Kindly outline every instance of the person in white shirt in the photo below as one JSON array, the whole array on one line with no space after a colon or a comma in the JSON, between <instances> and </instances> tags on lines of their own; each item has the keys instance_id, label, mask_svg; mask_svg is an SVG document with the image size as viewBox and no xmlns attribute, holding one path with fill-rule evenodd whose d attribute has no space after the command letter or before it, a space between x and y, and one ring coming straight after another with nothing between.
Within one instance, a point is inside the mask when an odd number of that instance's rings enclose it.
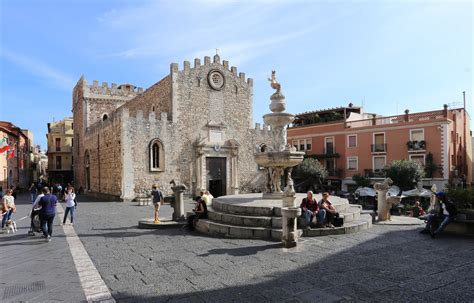
<instances>
[{"instance_id":1,"label":"person in white shirt","mask_svg":"<svg viewBox=\"0 0 474 303\"><path fill-rule=\"evenodd\" d=\"M76 196L74 192L74 188L71 186L69 187L68 187L66 196L65 197L66 205L65 216L64 214L63 224L65 224L69 211L71 214L71 218L70 221L72 226L74 224L75 210L76 206L75 199Z\"/></svg>"},{"instance_id":2,"label":"person in white shirt","mask_svg":"<svg viewBox=\"0 0 474 303\"><path fill-rule=\"evenodd\" d=\"M3 198L1 208L1 212L3 213L2 224L2 229L4 228L7 221L12 219L13 213L17 212L16 211L16 208L13 195L13 191L11 189L7 190L6 194Z\"/></svg>"}]
</instances>

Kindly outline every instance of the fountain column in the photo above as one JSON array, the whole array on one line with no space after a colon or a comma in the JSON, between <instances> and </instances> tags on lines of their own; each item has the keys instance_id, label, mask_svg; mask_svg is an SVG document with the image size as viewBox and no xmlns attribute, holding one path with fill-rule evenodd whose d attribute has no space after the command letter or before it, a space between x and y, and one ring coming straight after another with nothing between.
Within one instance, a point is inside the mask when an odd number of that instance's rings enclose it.
<instances>
[{"instance_id":1,"label":"fountain column","mask_svg":"<svg viewBox=\"0 0 474 303\"><path fill-rule=\"evenodd\" d=\"M282 242L286 248L296 247L298 238L297 222L297 218L300 213L300 209L295 204L296 195L293 186L293 181L291 177L291 168L297 165L303 160L304 152L298 152L294 147L287 145L286 126L293 121L295 116L293 114L285 112L285 98L281 91L281 86L277 81L275 75L275 71L272 70L271 87L277 91L270 97L271 102L269 106L271 112L263 116L266 125L271 126L271 146L265 151L258 150L254 156L257 163L266 169L266 191L263 195L264 199L282 199ZM281 188L281 179L286 168L290 168L286 177L287 183L284 193Z\"/></svg>"}]
</instances>

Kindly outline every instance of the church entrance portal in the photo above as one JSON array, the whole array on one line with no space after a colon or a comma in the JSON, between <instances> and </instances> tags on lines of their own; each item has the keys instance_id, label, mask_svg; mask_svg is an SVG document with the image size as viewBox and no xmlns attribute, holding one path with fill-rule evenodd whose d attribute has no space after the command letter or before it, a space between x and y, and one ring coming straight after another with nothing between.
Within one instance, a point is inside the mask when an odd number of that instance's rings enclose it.
<instances>
[{"instance_id":1,"label":"church entrance portal","mask_svg":"<svg viewBox=\"0 0 474 303\"><path fill-rule=\"evenodd\" d=\"M206 157L207 177L207 188L214 197L218 197L221 196L226 195L226 158L222 157Z\"/></svg>"}]
</instances>

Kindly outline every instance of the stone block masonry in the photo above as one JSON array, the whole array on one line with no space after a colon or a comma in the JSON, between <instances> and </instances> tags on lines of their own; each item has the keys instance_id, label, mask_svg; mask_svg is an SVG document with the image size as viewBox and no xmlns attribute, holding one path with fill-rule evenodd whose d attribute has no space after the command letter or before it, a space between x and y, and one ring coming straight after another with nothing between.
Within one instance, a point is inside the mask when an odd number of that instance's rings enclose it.
<instances>
[{"instance_id":1,"label":"stone block masonry","mask_svg":"<svg viewBox=\"0 0 474 303\"><path fill-rule=\"evenodd\" d=\"M262 144L270 145L269 127L252 126L253 79L246 79L244 73L237 74L237 68L233 67L229 70L229 62L223 61L216 55L211 63L210 57L204 57L204 64L198 59L194 59L194 68L186 61L181 71L176 63L170 64L170 74L146 90L141 92L132 85L111 86L88 86L82 77L74 91L73 106L76 140L80 145L75 150L77 159L81 162L77 165L76 186L81 185L91 191L120 197L124 200L132 200L140 192L156 184L167 194L172 194L170 180L186 186L188 194L196 194L200 190L209 188L211 180L222 182L221 194L237 194L244 184L255 183L263 177L252 157L256 148ZM161 143L160 169L151 169L152 143L157 141ZM207 161L218 158L224 159L221 172L211 171ZM106 97L98 98L97 93L105 93ZM120 94L113 94L113 90L118 91L120 86Z\"/></svg>"}]
</instances>

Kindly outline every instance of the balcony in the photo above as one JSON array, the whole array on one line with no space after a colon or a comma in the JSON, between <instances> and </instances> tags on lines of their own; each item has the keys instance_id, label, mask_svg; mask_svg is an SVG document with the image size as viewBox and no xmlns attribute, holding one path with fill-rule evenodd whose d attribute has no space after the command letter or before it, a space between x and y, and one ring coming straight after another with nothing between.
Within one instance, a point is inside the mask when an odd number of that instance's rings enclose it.
<instances>
[{"instance_id":1,"label":"balcony","mask_svg":"<svg viewBox=\"0 0 474 303\"><path fill-rule=\"evenodd\" d=\"M371 149L372 153L386 153L387 151L387 144L371 144Z\"/></svg>"},{"instance_id":2,"label":"balcony","mask_svg":"<svg viewBox=\"0 0 474 303\"><path fill-rule=\"evenodd\" d=\"M385 172L381 169L374 169L376 170L369 169L365 169L364 172L365 177L372 178L381 178L385 177Z\"/></svg>"},{"instance_id":3,"label":"balcony","mask_svg":"<svg viewBox=\"0 0 474 303\"><path fill-rule=\"evenodd\" d=\"M316 154L308 155L308 156L319 160L320 159L324 159L339 158L340 156L337 152L336 154L334 147L325 147L323 153L324 154Z\"/></svg>"},{"instance_id":4,"label":"balcony","mask_svg":"<svg viewBox=\"0 0 474 303\"><path fill-rule=\"evenodd\" d=\"M426 150L426 141L423 140L419 141L413 140L415 141L408 141L407 144L408 151L422 151Z\"/></svg>"}]
</instances>

